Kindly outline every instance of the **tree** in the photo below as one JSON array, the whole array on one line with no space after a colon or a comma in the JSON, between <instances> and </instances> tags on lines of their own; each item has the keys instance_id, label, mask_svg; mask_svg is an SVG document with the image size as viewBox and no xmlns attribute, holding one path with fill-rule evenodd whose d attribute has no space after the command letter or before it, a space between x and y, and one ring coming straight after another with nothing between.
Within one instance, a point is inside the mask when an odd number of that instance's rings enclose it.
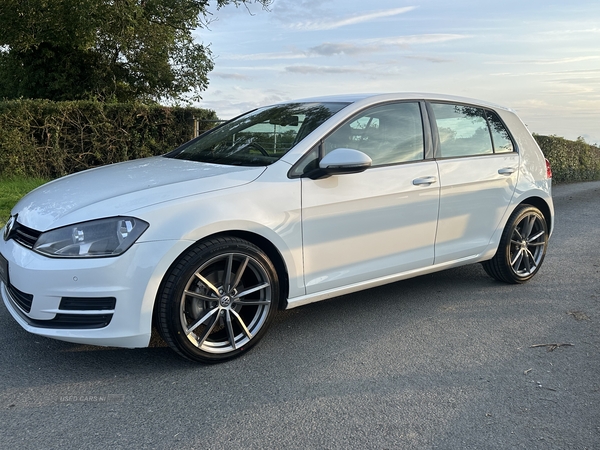
<instances>
[{"instance_id":1,"label":"tree","mask_svg":"<svg viewBox=\"0 0 600 450\"><path fill-rule=\"evenodd\" d=\"M206 26L209 20L210 0L0 0L0 98L44 98L54 100L96 99L117 101L144 100L181 99L190 92L195 99L208 85L207 74L214 68L209 48L193 41L192 31ZM229 4L237 6L258 2L266 8L273 0L217 0L211 5L218 9Z\"/></svg>"}]
</instances>

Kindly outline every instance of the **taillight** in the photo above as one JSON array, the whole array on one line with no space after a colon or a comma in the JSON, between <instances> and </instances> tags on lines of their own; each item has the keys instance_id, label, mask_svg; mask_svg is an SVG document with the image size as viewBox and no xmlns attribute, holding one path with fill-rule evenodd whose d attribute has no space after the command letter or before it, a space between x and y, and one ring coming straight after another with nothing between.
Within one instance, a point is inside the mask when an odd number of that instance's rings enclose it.
<instances>
[{"instance_id":1,"label":"taillight","mask_svg":"<svg viewBox=\"0 0 600 450\"><path fill-rule=\"evenodd\" d=\"M551 179L552 177L552 172L550 163L548 159L545 159L546 165L546 175L548 179Z\"/></svg>"}]
</instances>

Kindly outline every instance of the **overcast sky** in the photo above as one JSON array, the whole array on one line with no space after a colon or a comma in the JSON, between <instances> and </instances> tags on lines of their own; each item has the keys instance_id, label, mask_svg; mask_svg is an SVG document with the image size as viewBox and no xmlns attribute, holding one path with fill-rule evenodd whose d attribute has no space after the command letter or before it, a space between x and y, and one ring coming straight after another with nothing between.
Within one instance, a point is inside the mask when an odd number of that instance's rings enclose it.
<instances>
[{"instance_id":1,"label":"overcast sky","mask_svg":"<svg viewBox=\"0 0 600 450\"><path fill-rule=\"evenodd\" d=\"M214 109L221 118L229 118L255 107L290 99L340 93L433 92L478 98L507 106L517 111L532 132L562 136L571 139L583 136L587 142L600 144L600 0L504 0L495 2L484 0L428 0L415 2L399 0L275 0L267 12L257 5L246 8L227 7L217 12L209 30L199 30L197 40L210 45L215 58L215 69L210 75L210 85L198 106Z\"/></svg>"}]
</instances>

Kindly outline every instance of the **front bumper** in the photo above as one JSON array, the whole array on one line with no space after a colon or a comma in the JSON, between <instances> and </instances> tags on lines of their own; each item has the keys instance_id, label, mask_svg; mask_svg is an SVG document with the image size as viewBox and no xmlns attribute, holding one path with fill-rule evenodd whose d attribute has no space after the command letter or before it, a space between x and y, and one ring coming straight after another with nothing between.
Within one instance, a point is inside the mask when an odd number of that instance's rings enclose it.
<instances>
[{"instance_id":1,"label":"front bumper","mask_svg":"<svg viewBox=\"0 0 600 450\"><path fill-rule=\"evenodd\" d=\"M60 259L45 257L30 250L11 240L6 241L0 240L0 252L8 262L9 284L0 283L0 295L7 309L16 321L27 331L42 336L82 344L133 348L148 346L152 327L152 312L156 295L163 277L171 264L191 243L190 241L158 241L137 243L119 257L86 259Z\"/></svg>"}]
</instances>

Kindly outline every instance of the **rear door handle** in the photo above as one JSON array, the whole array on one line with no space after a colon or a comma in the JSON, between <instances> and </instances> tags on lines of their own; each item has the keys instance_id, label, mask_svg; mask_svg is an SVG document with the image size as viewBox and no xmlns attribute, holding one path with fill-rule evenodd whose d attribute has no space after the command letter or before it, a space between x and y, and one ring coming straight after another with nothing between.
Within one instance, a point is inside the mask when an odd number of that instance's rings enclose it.
<instances>
[{"instance_id":1,"label":"rear door handle","mask_svg":"<svg viewBox=\"0 0 600 450\"><path fill-rule=\"evenodd\" d=\"M425 185L423 186L428 186L436 182L437 182L437 178L434 176L429 176L427 177L422 177L414 179L412 183L416 186L420 186Z\"/></svg>"},{"instance_id":2,"label":"rear door handle","mask_svg":"<svg viewBox=\"0 0 600 450\"><path fill-rule=\"evenodd\" d=\"M498 174L505 175L512 175L515 171L516 173L516 169L511 167L505 167L507 168L502 168L498 170Z\"/></svg>"}]
</instances>

